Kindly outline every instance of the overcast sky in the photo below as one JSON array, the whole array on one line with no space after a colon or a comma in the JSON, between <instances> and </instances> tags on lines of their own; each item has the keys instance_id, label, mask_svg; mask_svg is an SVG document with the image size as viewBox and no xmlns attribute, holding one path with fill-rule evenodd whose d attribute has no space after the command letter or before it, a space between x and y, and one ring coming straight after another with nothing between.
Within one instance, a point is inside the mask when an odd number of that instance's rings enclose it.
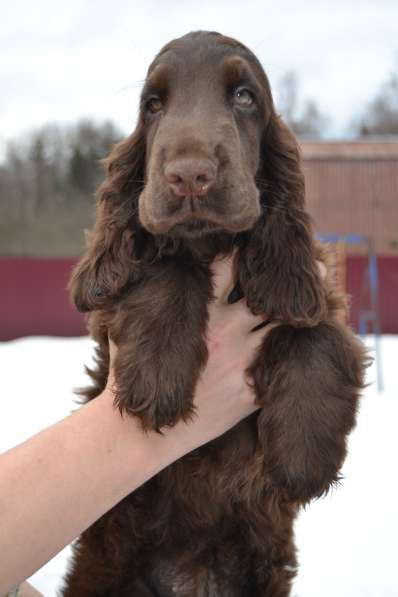
<instances>
[{"instance_id":1,"label":"overcast sky","mask_svg":"<svg viewBox=\"0 0 398 597\"><path fill-rule=\"evenodd\" d=\"M358 114L398 62L398 0L129 0L70 0L61 2L52 0L0 0L1 12L0 35L0 151L6 140L48 122L69 123L81 117L91 117L99 120L110 118L126 132L133 129L136 118L138 94L149 62L164 43L191 30L216 30L239 39L250 47L260 58L274 87L285 72L292 69L298 71L303 99L314 98L331 118L330 133L336 135L343 134L350 119Z\"/></svg>"}]
</instances>

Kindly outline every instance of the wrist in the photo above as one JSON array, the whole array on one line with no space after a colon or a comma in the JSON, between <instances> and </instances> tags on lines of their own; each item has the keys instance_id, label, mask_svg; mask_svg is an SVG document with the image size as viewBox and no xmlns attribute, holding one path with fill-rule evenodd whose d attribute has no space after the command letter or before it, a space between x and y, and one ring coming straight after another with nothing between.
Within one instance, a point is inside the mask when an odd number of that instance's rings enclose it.
<instances>
[{"instance_id":1,"label":"wrist","mask_svg":"<svg viewBox=\"0 0 398 597\"><path fill-rule=\"evenodd\" d=\"M114 403L114 392L107 387L93 402L98 402L103 413L104 418L107 422L109 452L115 452L114 457L120 464L119 470L122 487L125 493L129 493L137 487L137 480L141 484L184 455L198 446L199 442L194 441L195 435L191 431L191 422L185 423L181 421L171 428L162 428L161 433L151 430L147 431L143 429L139 418L126 414L122 415ZM138 480L136 476L140 470L142 474L142 478Z\"/></svg>"}]
</instances>

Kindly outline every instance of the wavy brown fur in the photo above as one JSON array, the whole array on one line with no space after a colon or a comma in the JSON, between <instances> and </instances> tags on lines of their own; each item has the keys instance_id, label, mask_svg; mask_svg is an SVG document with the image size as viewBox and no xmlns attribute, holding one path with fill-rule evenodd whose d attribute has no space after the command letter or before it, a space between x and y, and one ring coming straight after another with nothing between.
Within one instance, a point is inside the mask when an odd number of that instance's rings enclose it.
<instances>
[{"instance_id":1,"label":"wavy brown fur","mask_svg":"<svg viewBox=\"0 0 398 597\"><path fill-rule=\"evenodd\" d=\"M309 218L304 209L304 184L296 141L275 112L267 79L255 56L238 42L213 33L197 32L168 44L151 65L144 90L138 126L132 136L115 147L107 162L107 177L99 192L97 218L86 253L72 276L71 293L79 309L89 311L89 328L97 343L97 368L91 372L94 385L84 393L88 401L103 390L108 372L108 332L120 346L115 366L119 391L115 400L120 410L139 417L145 429L157 429L193 415L193 390L208 356L204 338L207 322L207 306L213 295L209 263L215 256L237 250L235 297L243 293L251 310L283 322L267 336L250 369L257 399L263 408L221 437L171 465L107 513L78 539L63 593L64 597L169 597L287 597L296 568L292 524L300 506L325 493L337 481L346 451L346 438L354 424L359 392L363 385L364 351L349 329L337 321L336 312L345 308L345 299L334 292L330 281L321 282L315 260L324 258L313 240ZM174 164L216 164L217 178L206 197L191 197L191 209L208 219L199 233L183 215L188 199L178 202L165 179L165 167ZM256 102L247 106L235 89L242 81L252 89ZM147 111L154 89L163 104L160 116Z\"/></svg>"}]
</instances>

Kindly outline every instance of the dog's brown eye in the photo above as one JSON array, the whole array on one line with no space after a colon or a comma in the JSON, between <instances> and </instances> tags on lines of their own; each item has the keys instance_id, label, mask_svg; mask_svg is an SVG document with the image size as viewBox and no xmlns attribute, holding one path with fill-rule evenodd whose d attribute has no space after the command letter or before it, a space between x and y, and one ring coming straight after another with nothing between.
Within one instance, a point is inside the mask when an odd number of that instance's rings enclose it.
<instances>
[{"instance_id":1,"label":"dog's brown eye","mask_svg":"<svg viewBox=\"0 0 398 597\"><path fill-rule=\"evenodd\" d=\"M243 87L238 87L234 92L234 100L236 104L242 107L248 107L252 105L254 101L254 99L252 93L247 89Z\"/></svg>"},{"instance_id":2,"label":"dog's brown eye","mask_svg":"<svg viewBox=\"0 0 398 597\"><path fill-rule=\"evenodd\" d=\"M158 96L154 96L150 98L149 98L146 103L146 108L152 113L156 113L160 111L163 107L163 104L161 100Z\"/></svg>"}]
</instances>

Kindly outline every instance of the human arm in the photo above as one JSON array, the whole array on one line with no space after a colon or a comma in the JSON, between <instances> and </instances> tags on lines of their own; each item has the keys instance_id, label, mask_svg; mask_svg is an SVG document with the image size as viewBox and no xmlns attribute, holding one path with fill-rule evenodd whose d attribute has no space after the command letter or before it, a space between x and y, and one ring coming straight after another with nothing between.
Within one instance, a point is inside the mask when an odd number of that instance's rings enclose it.
<instances>
[{"instance_id":1,"label":"human arm","mask_svg":"<svg viewBox=\"0 0 398 597\"><path fill-rule=\"evenodd\" d=\"M195 391L196 416L187 424L181 422L172 428L163 429L163 435L152 432L144 433L138 420L130 417L122 418L113 405L112 376L103 394L67 418L46 429L26 442L0 456L0 554L0 594L27 577L125 496L162 469L188 452L218 436L255 410L252 393L246 381L245 371L266 331L250 332L262 319L250 314L242 301L227 307L227 297L232 285L232 271L230 261L219 261L214 266L216 299L209 307L210 320L207 340L209 359Z\"/></svg>"}]
</instances>

